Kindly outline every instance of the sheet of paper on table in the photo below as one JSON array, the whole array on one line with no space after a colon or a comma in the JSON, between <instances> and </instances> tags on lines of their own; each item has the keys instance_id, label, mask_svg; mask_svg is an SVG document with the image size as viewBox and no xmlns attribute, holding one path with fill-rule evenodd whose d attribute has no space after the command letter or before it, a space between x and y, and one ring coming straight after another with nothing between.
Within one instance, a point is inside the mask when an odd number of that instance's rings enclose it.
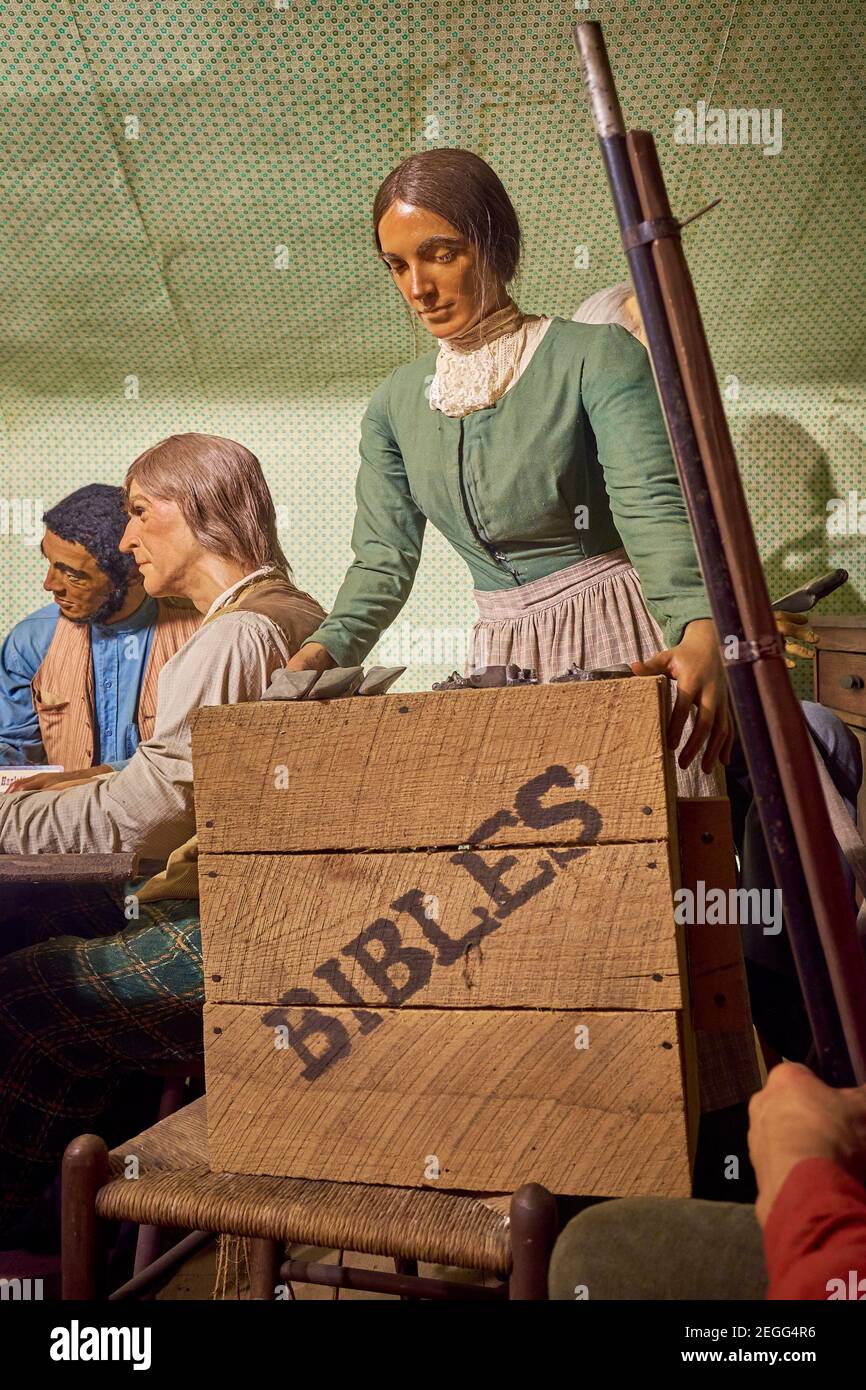
<instances>
[{"instance_id":1,"label":"sheet of paper on table","mask_svg":"<svg viewBox=\"0 0 866 1390\"><path fill-rule=\"evenodd\" d=\"M39 774L60 772L64 770L61 765L41 765L30 764L19 767L0 767L0 793L6 792L14 782L23 778L29 778Z\"/></svg>"}]
</instances>

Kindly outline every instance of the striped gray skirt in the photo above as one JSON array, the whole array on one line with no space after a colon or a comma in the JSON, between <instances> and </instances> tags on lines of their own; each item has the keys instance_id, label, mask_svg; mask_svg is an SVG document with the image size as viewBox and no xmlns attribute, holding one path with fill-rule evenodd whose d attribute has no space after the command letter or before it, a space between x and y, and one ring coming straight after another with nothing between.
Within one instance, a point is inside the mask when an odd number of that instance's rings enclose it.
<instances>
[{"instance_id":1,"label":"striped gray skirt","mask_svg":"<svg viewBox=\"0 0 866 1390\"><path fill-rule=\"evenodd\" d=\"M506 590L474 591L479 616L471 631L466 673L481 666L514 664L535 668L542 683L563 672L573 663L585 669L647 659L667 646L661 630L646 606L637 573L623 548L578 562L540 579ZM678 793L681 797L725 796L725 784L720 768L708 776L700 770L700 756L686 770L676 766ZM679 748L685 745L694 723L694 713L688 719ZM675 684L671 682L671 704L675 698Z\"/></svg>"}]
</instances>

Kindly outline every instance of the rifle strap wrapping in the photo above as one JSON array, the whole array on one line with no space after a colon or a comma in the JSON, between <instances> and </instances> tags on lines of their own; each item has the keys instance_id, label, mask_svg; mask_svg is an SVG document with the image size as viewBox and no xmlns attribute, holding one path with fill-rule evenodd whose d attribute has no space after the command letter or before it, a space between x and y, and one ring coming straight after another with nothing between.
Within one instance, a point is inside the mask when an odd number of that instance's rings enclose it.
<instances>
[{"instance_id":1,"label":"rifle strap wrapping","mask_svg":"<svg viewBox=\"0 0 866 1390\"><path fill-rule=\"evenodd\" d=\"M763 659L781 657L785 654L782 640L778 633L754 639L739 639L737 643L737 656L729 655L725 644L720 645L720 653L726 666L750 664Z\"/></svg>"},{"instance_id":2,"label":"rifle strap wrapping","mask_svg":"<svg viewBox=\"0 0 866 1390\"><path fill-rule=\"evenodd\" d=\"M625 251L629 251L640 245L664 238L679 237L681 224L678 220L670 216L642 221L622 233L622 240Z\"/></svg>"}]
</instances>

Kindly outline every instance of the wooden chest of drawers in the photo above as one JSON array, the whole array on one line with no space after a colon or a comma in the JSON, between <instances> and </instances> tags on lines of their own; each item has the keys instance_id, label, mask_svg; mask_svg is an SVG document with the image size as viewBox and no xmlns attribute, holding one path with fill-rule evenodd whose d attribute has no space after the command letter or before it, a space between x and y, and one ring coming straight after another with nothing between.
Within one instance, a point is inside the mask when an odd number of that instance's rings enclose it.
<instances>
[{"instance_id":1,"label":"wooden chest of drawers","mask_svg":"<svg viewBox=\"0 0 866 1390\"><path fill-rule=\"evenodd\" d=\"M831 709L847 724L866 730L866 615L834 615L826 617L811 617L810 624L819 637L814 670L814 699Z\"/></svg>"},{"instance_id":2,"label":"wooden chest of drawers","mask_svg":"<svg viewBox=\"0 0 866 1390\"><path fill-rule=\"evenodd\" d=\"M810 616L810 625L819 636L813 678L813 699L831 709L858 737L866 768L866 614ZM861 830L866 826L866 777L860 794L858 820Z\"/></svg>"}]
</instances>

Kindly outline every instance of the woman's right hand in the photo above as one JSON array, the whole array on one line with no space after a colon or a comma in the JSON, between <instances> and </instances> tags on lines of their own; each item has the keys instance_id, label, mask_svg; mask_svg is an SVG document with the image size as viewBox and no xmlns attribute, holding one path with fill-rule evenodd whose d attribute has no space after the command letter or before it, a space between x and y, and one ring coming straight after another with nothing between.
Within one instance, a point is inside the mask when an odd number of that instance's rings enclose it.
<instances>
[{"instance_id":1,"label":"woman's right hand","mask_svg":"<svg viewBox=\"0 0 866 1390\"><path fill-rule=\"evenodd\" d=\"M315 642L310 642L300 647L287 664L285 669L293 671L311 670L324 671L337 666L337 662L323 645Z\"/></svg>"}]
</instances>

